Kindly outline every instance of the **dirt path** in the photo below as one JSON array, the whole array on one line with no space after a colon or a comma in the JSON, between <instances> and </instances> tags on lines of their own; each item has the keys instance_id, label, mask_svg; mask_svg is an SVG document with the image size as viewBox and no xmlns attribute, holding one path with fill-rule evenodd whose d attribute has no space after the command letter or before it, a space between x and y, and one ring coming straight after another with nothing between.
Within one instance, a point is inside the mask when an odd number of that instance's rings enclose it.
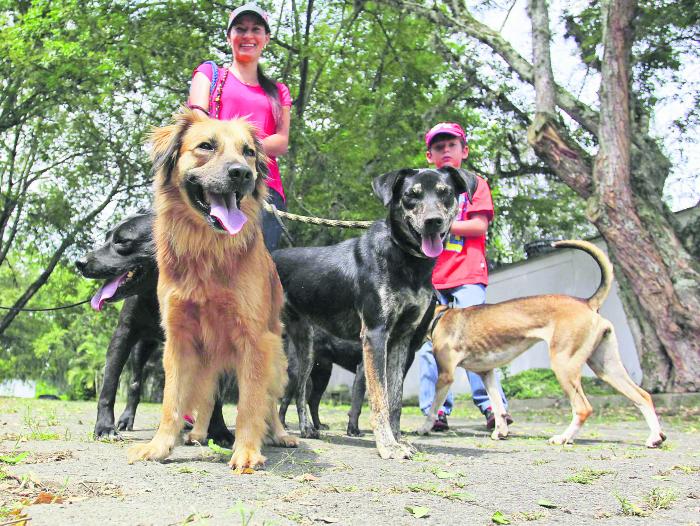
<instances>
[{"instance_id":1,"label":"dirt path","mask_svg":"<svg viewBox=\"0 0 700 526\"><path fill-rule=\"evenodd\" d=\"M450 420L451 432L429 437L407 437L421 452L411 461L383 461L377 456L371 432L356 440L343 435L346 419L343 408L325 407L320 415L331 427L320 440L303 440L299 450L266 449L267 467L251 475L234 475L223 458L202 447L178 447L167 463L126 464L126 449L131 441L151 439L158 421L159 405L142 404L137 419L138 431L127 433L125 442L103 443L90 439L95 415L95 403L72 403L0 398L0 524L18 517L9 510L19 508L32 519L28 525L60 525L277 524L492 524L494 513L501 512L510 523L561 524L700 524L700 419L698 408L682 409L679 415L661 417L670 439L662 450L647 450L642 446L648 431L633 407L604 411L588 423L576 445L563 447L548 446L545 438L561 430L568 417L564 409L520 412L511 408L516 421L510 440L495 442L489 439L480 416L466 404ZM416 428L421 419L414 408L406 408L402 422L405 432ZM38 499L63 501L50 504L21 505ZM225 407L226 421L234 422L234 408ZM360 426L369 429L366 409Z\"/></svg>"}]
</instances>

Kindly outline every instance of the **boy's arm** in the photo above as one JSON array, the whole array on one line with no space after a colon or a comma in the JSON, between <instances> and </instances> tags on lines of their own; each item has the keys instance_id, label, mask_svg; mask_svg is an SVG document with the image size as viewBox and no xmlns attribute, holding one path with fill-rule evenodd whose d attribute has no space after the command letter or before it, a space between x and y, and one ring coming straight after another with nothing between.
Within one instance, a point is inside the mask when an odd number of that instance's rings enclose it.
<instances>
[{"instance_id":1,"label":"boy's arm","mask_svg":"<svg viewBox=\"0 0 700 526\"><path fill-rule=\"evenodd\" d=\"M472 213L469 219L463 220L455 220L452 225L450 231L453 234L466 237L479 237L483 235L487 232L489 223L489 216L484 213Z\"/></svg>"}]
</instances>

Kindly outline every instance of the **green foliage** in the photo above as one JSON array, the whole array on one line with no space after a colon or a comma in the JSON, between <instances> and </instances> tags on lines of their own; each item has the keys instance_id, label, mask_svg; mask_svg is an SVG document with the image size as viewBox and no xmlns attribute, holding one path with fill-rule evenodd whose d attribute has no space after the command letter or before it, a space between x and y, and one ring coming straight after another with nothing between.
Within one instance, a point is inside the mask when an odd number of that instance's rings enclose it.
<instances>
[{"instance_id":1,"label":"green foliage","mask_svg":"<svg viewBox=\"0 0 700 526\"><path fill-rule=\"evenodd\" d=\"M564 396L563 392L553 372L549 369L529 369L513 375L504 374L502 382L502 386L507 398L519 399L540 398L554 398ZM597 378L583 377L582 382L583 388L587 395L604 395L616 393L613 389L605 383Z\"/></svg>"}]
</instances>

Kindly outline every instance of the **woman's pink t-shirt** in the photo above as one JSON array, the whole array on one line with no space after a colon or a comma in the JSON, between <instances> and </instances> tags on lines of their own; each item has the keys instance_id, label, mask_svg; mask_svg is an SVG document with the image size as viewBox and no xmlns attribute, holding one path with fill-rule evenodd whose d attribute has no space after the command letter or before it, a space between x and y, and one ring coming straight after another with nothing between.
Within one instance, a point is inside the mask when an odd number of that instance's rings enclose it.
<instances>
[{"instance_id":1,"label":"woman's pink t-shirt","mask_svg":"<svg viewBox=\"0 0 700 526\"><path fill-rule=\"evenodd\" d=\"M229 72L222 90L219 115L219 120L227 120L244 117L258 129L258 138L263 139L277 132L277 128L271 103L261 86L252 86L242 83L236 76ZM277 161L275 157L271 157L268 164L269 176L267 183L269 187L275 190L284 198L284 191ZM292 102L289 90L285 84L277 83L280 105L290 107ZM209 63L203 63L194 70L193 76L198 72L204 73L211 82L213 75L213 66ZM222 82L226 69L219 66L218 77L218 83ZM213 109L211 103L209 109ZM216 89L212 97L216 94Z\"/></svg>"}]
</instances>

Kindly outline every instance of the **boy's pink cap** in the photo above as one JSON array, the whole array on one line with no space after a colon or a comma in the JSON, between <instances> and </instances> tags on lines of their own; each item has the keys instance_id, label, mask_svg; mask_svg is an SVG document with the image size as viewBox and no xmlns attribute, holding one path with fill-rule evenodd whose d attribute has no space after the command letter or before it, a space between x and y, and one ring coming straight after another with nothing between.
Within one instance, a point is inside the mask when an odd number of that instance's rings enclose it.
<instances>
[{"instance_id":1,"label":"boy's pink cap","mask_svg":"<svg viewBox=\"0 0 700 526\"><path fill-rule=\"evenodd\" d=\"M446 134L461 138L466 144L466 135L463 129L458 123L442 122L437 124L426 133L425 138L426 146L429 148L434 137L440 134Z\"/></svg>"}]
</instances>

